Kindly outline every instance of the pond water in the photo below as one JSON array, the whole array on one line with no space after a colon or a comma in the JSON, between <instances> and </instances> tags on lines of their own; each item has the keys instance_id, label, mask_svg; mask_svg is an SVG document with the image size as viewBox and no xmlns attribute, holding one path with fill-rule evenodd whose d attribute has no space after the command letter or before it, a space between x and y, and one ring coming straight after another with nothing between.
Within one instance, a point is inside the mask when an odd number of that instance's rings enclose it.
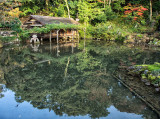
<instances>
[{"instance_id":1,"label":"pond water","mask_svg":"<svg viewBox=\"0 0 160 119\"><path fill-rule=\"evenodd\" d=\"M14 45L0 49L0 119L89 119L93 118L106 119L159 119L158 115L144 103L116 80L113 76L114 71L120 66L129 66L135 64L147 64L157 62L159 61L160 54L159 49L152 49L144 47L138 47L130 48L127 46L118 45L114 43L94 42L88 41L85 45L85 50L83 50L83 43L79 44L79 48L75 43L58 45L49 44L43 45Z\"/></svg>"}]
</instances>

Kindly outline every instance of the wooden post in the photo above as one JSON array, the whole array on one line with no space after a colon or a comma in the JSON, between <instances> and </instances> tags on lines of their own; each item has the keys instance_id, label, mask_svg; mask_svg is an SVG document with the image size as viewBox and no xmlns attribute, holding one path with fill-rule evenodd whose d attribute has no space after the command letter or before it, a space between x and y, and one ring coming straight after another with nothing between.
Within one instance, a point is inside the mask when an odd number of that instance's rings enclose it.
<instances>
[{"instance_id":1,"label":"wooden post","mask_svg":"<svg viewBox=\"0 0 160 119\"><path fill-rule=\"evenodd\" d=\"M74 41L74 30L72 30L72 41Z\"/></svg>"},{"instance_id":2,"label":"wooden post","mask_svg":"<svg viewBox=\"0 0 160 119\"><path fill-rule=\"evenodd\" d=\"M50 41L51 43L52 35L52 31L50 31Z\"/></svg>"},{"instance_id":3,"label":"wooden post","mask_svg":"<svg viewBox=\"0 0 160 119\"><path fill-rule=\"evenodd\" d=\"M65 43L67 43L67 29L65 32Z\"/></svg>"},{"instance_id":4,"label":"wooden post","mask_svg":"<svg viewBox=\"0 0 160 119\"><path fill-rule=\"evenodd\" d=\"M41 44L43 44L43 38L41 36Z\"/></svg>"},{"instance_id":5,"label":"wooden post","mask_svg":"<svg viewBox=\"0 0 160 119\"><path fill-rule=\"evenodd\" d=\"M50 54L52 51L52 42L50 42Z\"/></svg>"},{"instance_id":6,"label":"wooden post","mask_svg":"<svg viewBox=\"0 0 160 119\"><path fill-rule=\"evenodd\" d=\"M78 44L79 42L79 32L77 30L78 40Z\"/></svg>"},{"instance_id":7,"label":"wooden post","mask_svg":"<svg viewBox=\"0 0 160 119\"><path fill-rule=\"evenodd\" d=\"M72 33L72 53L74 53L74 49L75 41L74 40L75 30L73 30Z\"/></svg>"},{"instance_id":8,"label":"wooden post","mask_svg":"<svg viewBox=\"0 0 160 119\"><path fill-rule=\"evenodd\" d=\"M60 53L59 48L59 30L57 30L57 58L59 55L59 51Z\"/></svg>"},{"instance_id":9,"label":"wooden post","mask_svg":"<svg viewBox=\"0 0 160 119\"><path fill-rule=\"evenodd\" d=\"M59 48L59 44L57 44L57 57L59 57L59 51L60 53Z\"/></svg>"},{"instance_id":10,"label":"wooden post","mask_svg":"<svg viewBox=\"0 0 160 119\"><path fill-rule=\"evenodd\" d=\"M59 30L57 30L57 45L59 42Z\"/></svg>"}]
</instances>

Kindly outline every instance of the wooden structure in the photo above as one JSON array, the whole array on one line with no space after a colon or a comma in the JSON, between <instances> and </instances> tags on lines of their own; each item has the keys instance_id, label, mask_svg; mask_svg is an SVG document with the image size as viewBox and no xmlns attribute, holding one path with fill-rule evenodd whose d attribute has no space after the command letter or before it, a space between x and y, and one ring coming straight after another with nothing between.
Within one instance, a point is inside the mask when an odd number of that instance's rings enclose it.
<instances>
[{"instance_id":1,"label":"wooden structure","mask_svg":"<svg viewBox=\"0 0 160 119\"><path fill-rule=\"evenodd\" d=\"M27 29L31 29L35 27L42 27L48 24L61 24L59 23L68 24L72 24L76 25L80 24L78 22L71 18L54 17L46 16L35 15L31 15L29 19L26 21L24 23L22 27L22 28ZM57 44L59 41L59 39L61 39L66 42L74 39L77 38L79 39L79 34L77 30L78 29L65 29L67 30L60 29L56 30L58 29L54 29L52 30L48 33L37 34L38 38L40 38L41 42L44 38L45 39L49 38L51 43L52 38L56 38L57 40ZM35 33L31 34L34 35L35 35Z\"/></svg>"}]
</instances>

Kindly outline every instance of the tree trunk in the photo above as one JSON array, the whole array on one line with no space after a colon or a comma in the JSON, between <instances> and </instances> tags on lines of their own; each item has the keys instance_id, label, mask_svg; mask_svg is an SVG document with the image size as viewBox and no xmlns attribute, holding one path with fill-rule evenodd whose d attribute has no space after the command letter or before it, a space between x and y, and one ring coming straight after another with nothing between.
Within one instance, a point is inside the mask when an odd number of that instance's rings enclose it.
<instances>
[{"instance_id":1,"label":"tree trunk","mask_svg":"<svg viewBox=\"0 0 160 119\"><path fill-rule=\"evenodd\" d=\"M150 0L150 23L152 20L152 0Z\"/></svg>"},{"instance_id":2,"label":"tree trunk","mask_svg":"<svg viewBox=\"0 0 160 119\"><path fill-rule=\"evenodd\" d=\"M109 0L109 7L111 4L111 0Z\"/></svg>"},{"instance_id":3,"label":"tree trunk","mask_svg":"<svg viewBox=\"0 0 160 119\"><path fill-rule=\"evenodd\" d=\"M68 16L70 19L70 12L67 0L65 0L66 5L68 12Z\"/></svg>"},{"instance_id":4,"label":"tree trunk","mask_svg":"<svg viewBox=\"0 0 160 119\"><path fill-rule=\"evenodd\" d=\"M84 49L83 50L85 51L86 39L86 27L82 30L84 30Z\"/></svg>"},{"instance_id":5,"label":"tree trunk","mask_svg":"<svg viewBox=\"0 0 160 119\"><path fill-rule=\"evenodd\" d=\"M49 0L46 0L46 8L48 11L49 1Z\"/></svg>"}]
</instances>

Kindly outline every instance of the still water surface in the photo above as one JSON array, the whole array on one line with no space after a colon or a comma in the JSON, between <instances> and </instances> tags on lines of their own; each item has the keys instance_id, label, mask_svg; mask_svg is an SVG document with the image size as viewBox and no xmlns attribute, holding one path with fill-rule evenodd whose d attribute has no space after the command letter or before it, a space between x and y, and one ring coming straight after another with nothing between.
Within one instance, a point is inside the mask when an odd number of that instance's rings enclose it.
<instances>
[{"instance_id":1,"label":"still water surface","mask_svg":"<svg viewBox=\"0 0 160 119\"><path fill-rule=\"evenodd\" d=\"M159 49L137 48L130 48L126 46L121 46L114 43L110 44L101 42L87 42L85 48L85 52L81 43L78 48L76 44L50 45L34 45L12 46L0 49L0 119L89 119L93 118L108 119L159 119L156 113L127 89L121 85L122 84L112 77L112 73L120 66L129 66L135 64L148 64L159 61L160 54Z\"/></svg>"}]
</instances>

